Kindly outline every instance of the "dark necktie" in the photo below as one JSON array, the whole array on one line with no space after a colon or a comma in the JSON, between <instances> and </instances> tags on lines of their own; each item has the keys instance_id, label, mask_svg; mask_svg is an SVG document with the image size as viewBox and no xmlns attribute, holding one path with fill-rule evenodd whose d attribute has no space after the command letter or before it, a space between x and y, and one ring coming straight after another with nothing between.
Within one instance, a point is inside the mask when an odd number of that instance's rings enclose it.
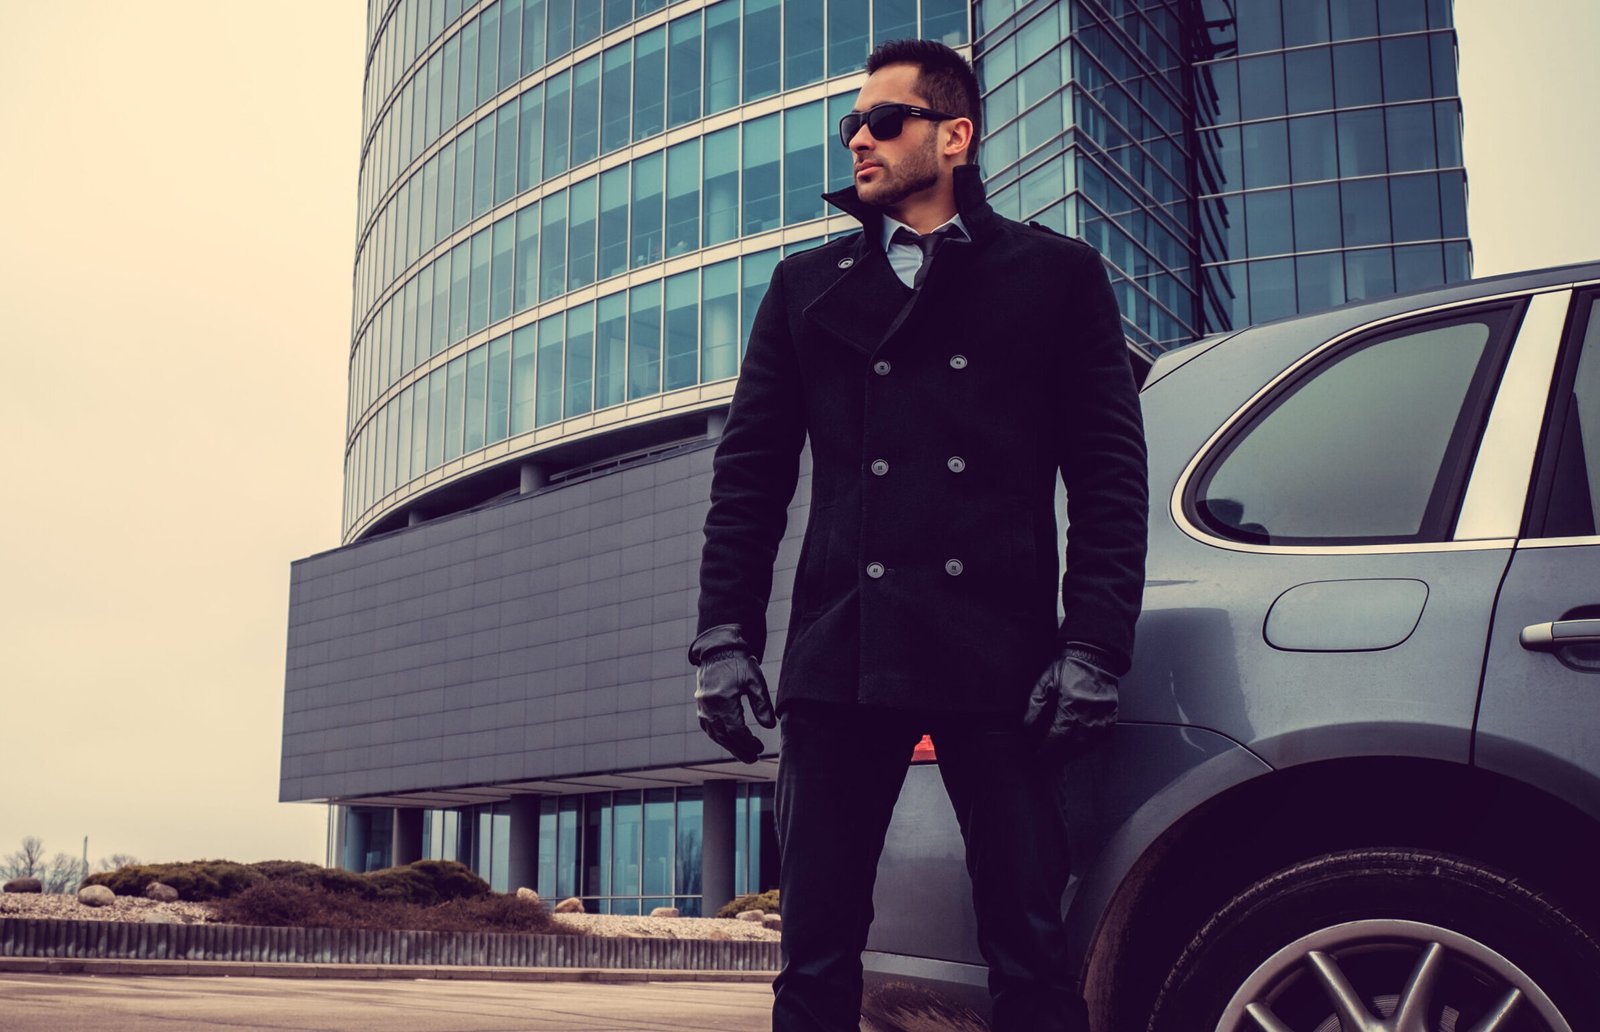
<instances>
[{"instance_id":1,"label":"dark necktie","mask_svg":"<svg viewBox=\"0 0 1600 1032\"><path fill-rule=\"evenodd\" d=\"M906 244L916 246L922 251L923 259L914 276L913 287L920 290L931 266L935 251L944 240L955 235L955 225L946 225L926 235L919 235L905 227L897 228L891 238L891 244Z\"/></svg>"}]
</instances>

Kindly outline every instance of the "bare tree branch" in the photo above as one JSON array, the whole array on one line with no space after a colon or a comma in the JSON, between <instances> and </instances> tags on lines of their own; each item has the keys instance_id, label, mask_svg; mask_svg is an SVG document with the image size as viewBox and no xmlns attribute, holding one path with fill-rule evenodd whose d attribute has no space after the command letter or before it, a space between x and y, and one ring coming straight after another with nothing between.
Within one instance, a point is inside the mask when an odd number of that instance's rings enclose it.
<instances>
[{"instance_id":1,"label":"bare tree branch","mask_svg":"<svg viewBox=\"0 0 1600 1032\"><path fill-rule=\"evenodd\" d=\"M79 859L59 851L46 865L41 865L41 873L35 876L40 877L43 893L62 894L76 891L85 874L82 863Z\"/></svg>"}]
</instances>

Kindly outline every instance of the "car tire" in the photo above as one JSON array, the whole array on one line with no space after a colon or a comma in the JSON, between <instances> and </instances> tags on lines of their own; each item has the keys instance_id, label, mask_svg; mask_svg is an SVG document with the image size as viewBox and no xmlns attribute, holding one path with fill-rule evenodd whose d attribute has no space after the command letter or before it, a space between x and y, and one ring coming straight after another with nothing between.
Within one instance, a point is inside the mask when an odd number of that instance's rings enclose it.
<instances>
[{"instance_id":1,"label":"car tire","mask_svg":"<svg viewBox=\"0 0 1600 1032\"><path fill-rule=\"evenodd\" d=\"M1201 928L1172 968L1153 1007L1148 1032L1310 1032L1314 1030L1386 1028L1408 991L1416 1008L1428 997L1424 1021L1403 1028L1565 1031L1600 1029L1600 994L1594 975L1600 971L1600 943L1560 908L1514 880L1466 860L1435 852L1397 849L1361 849L1326 855L1288 867L1259 881L1227 903ZM1497 1007L1508 1008L1498 1024L1491 1019Z\"/></svg>"}]
</instances>

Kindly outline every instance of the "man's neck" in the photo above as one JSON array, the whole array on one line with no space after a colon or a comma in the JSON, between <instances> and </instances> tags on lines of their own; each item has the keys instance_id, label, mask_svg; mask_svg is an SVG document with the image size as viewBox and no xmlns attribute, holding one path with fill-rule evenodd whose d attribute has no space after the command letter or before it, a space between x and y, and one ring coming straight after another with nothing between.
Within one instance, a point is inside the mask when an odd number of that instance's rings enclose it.
<instances>
[{"instance_id":1,"label":"man's neck","mask_svg":"<svg viewBox=\"0 0 1600 1032\"><path fill-rule=\"evenodd\" d=\"M884 214L910 227L919 234L927 234L950 220L958 212L951 180L947 177L936 186L906 199L898 205L882 208Z\"/></svg>"}]
</instances>

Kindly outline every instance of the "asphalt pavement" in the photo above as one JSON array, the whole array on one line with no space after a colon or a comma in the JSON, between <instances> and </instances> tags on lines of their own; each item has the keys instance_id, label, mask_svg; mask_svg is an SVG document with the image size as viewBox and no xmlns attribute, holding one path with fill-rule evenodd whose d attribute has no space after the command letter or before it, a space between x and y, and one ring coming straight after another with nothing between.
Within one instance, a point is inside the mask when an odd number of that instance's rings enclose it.
<instances>
[{"instance_id":1,"label":"asphalt pavement","mask_svg":"<svg viewBox=\"0 0 1600 1032\"><path fill-rule=\"evenodd\" d=\"M683 981L610 984L589 982L510 982L388 978L359 980L238 977L103 976L0 973L0 1027L11 1032L179 1032L189 1029L268 1030L272 1032L752 1032L769 1029L772 993L770 984Z\"/></svg>"}]
</instances>

